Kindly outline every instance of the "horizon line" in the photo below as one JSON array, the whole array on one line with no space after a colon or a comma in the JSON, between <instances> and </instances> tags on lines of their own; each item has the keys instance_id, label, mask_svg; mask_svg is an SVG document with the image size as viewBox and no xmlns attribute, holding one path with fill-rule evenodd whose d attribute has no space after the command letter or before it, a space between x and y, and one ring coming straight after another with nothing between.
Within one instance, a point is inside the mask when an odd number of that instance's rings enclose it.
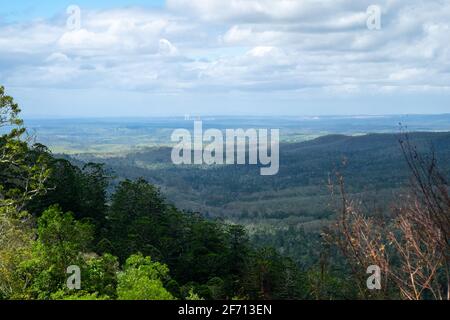
<instances>
[{"instance_id":1,"label":"horizon line","mask_svg":"<svg viewBox=\"0 0 450 320\"><path fill-rule=\"evenodd\" d=\"M304 118L312 119L316 118L339 117L349 118L362 117L372 118L381 117L417 116L450 116L450 112L446 113L414 113L382 114L326 114L308 115L302 114L294 115L296 114L264 115L252 115L248 114L237 115L215 114L197 114L175 115L167 115L125 116L63 116L58 115L54 116L50 115L25 115L21 118L24 120L78 120L99 119L122 120L153 119L155 118L160 119L176 119L196 120L196 119L217 117L218 118L285 118L289 117ZM186 119L186 115L190 118Z\"/></svg>"}]
</instances>

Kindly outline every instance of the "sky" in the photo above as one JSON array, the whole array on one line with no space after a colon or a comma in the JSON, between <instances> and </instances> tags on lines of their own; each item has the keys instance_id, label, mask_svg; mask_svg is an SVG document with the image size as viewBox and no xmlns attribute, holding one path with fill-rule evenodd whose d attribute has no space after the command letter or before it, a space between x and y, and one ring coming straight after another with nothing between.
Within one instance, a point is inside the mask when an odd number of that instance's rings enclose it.
<instances>
[{"instance_id":1,"label":"sky","mask_svg":"<svg viewBox=\"0 0 450 320\"><path fill-rule=\"evenodd\" d=\"M450 113L450 0L164 0L143 1L105 0L42 1L19 0L3 2L0 7L0 83L19 103L25 117L129 117L203 115L303 115Z\"/></svg>"}]
</instances>

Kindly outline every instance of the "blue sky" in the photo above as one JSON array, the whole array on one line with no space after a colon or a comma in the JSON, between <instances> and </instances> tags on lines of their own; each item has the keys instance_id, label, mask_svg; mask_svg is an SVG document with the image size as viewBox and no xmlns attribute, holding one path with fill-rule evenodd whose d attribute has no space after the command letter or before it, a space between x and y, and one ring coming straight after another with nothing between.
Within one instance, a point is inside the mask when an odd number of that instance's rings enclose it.
<instances>
[{"instance_id":1,"label":"blue sky","mask_svg":"<svg viewBox=\"0 0 450 320\"><path fill-rule=\"evenodd\" d=\"M84 9L106 9L116 7L139 6L149 8L163 8L165 4L165 0L136 0L132 1L114 0L78 0L74 1L58 0L49 1L47 0L40 1L32 0L18 0L16 1L5 1L0 7L0 14L1 20L12 21L26 21L30 19L43 18L48 18L65 11L68 6L75 4Z\"/></svg>"},{"instance_id":2,"label":"blue sky","mask_svg":"<svg viewBox=\"0 0 450 320\"><path fill-rule=\"evenodd\" d=\"M34 117L128 116L181 115L187 114L258 115L389 114L425 113L450 113L450 2L445 0L378 0L377 4L380 11L380 30L369 30L367 22L374 17L368 7L373 4L372 0L353 1L349 0L185 0L123 1L117 0L43 1L19 0L2 3L0 10L0 82L21 105L25 116ZM66 13L68 6L74 4L80 8L80 17Z\"/></svg>"}]
</instances>

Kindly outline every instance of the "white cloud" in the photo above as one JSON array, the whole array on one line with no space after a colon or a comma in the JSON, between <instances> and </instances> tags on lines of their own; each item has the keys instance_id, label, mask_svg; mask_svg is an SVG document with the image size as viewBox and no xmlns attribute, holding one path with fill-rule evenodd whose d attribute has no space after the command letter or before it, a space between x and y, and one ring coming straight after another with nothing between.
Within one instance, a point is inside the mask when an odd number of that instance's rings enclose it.
<instances>
[{"instance_id":1,"label":"white cloud","mask_svg":"<svg viewBox=\"0 0 450 320\"><path fill-rule=\"evenodd\" d=\"M177 56L178 54L178 50L169 40L165 39L160 39L159 42L159 50L160 54L170 56Z\"/></svg>"},{"instance_id":2,"label":"white cloud","mask_svg":"<svg viewBox=\"0 0 450 320\"><path fill-rule=\"evenodd\" d=\"M353 5L351 1L347 1L337 0L333 1L323 0L279 0L275 1L271 0L218 0L214 1L204 0L167 0L168 8L178 11L190 12L207 21L229 21L252 22L261 22L265 23L269 20L293 22L300 19L313 20L320 15L336 14L358 6L359 5ZM362 6L370 1L361 1Z\"/></svg>"},{"instance_id":3,"label":"white cloud","mask_svg":"<svg viewBox=\"0 0 450 320\"><path fill-rule=\"evenodd\" d=\"M77 50L81 49L88 50L98 49L103 50L121 44L120 39L113 34L109 33L99 33L91 32L85 29L81 29L79 30L69 31L64 33L59 40L58 43L61 49L66 51Z\"/></svg>"},{"instance_id":4,"label":"white cloud","mask_svg":"<svg viewBox=\"0 0 450 320\"><path fill-rule=\"evenodd\" d=\"M233 26L228 30L222 38L224 43L228 45L246 45L244 46L263 44L275 44L284 36L282 32L266 30L260 31L255 30L250 27Z\"/></svg>"},{"instance_id":5,"label":"white cloud","mask_svg":"<svg viewBox=\"0 0 450 320\"><path fill-rule=\"evenodd\" d=\"M272 57L272 58L277 56L280 55L280 51L277 48L269 46L260 46L252 49L248 52L249 55L255 57Z\"/></svg>"},{"instance_id":6,"label":"white cloud","mask_svg":"<svg viewBox=\"0 0 450 320\"><path fill-rule=\"evenodd\" d=\"M115 9L99 11L83 10L81 30L66 30L64 19L53 19L0 26L0 82L15 86L112 88L167 93L190 91L290 91L299 92L308 88L330 92L397 91L416 89L430 90L447 88L450 81L450 45L448 39L450 28L450 3L438 0L424 1L381 0L382 16L382 30L372 32L366 28L366 9L373 1L327 0L216 0L167 0L168 10L132 9Z\"/></svg>"},{"instance_id":7,"label":"white cloud","mask_svg":"<svg viewBox=\"0 0 450 320\"><path fill-rule=\"evenodd\" d=\"M59 52L55 52L55 53L50 54L46 59L45 61L51 63L60 63L69 62L70 60L67 55L64 54Z\"/></svg>"}]
</instances>

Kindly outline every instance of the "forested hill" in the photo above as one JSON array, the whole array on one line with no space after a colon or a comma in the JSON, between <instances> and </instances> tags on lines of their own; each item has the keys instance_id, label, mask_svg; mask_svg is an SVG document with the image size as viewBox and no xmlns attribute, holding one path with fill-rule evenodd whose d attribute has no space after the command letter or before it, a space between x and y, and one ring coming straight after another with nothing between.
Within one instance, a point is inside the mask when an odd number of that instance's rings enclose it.
<instances>
[{"instance_id":1,"label":"forested hill","mask_svg":"<svg viewBox=\"0 0 450 320\"><path fill-rule=\"evenodd\" d=\"M115 300L145 300L254 299L295 299L312 297L312 290L303 285L305 274L288 258L281 255L273 248L257 248L249 242L248 235L242 226L208 220L195 213L182 211L166 202L159 189L142 179L120 181L108 195L107 190L111 178L102 164L88 163L79 167L54 156L45 145L38 143L31 144L19 115L20 109L12 97L5 94L4 88L0 85L0 128L6 128L5 134L0 134L0 300Z\"/></svg>"},{"instance_id":2,"label":"forested hill","mask_svg":"<svg viewBox=\"0 0 450 320\"><path fill-rule=\"evenodd\" d=\"M392 236L397 244L406 242L409 249L418 241L430 252L448 252L448 243L443 235L449 234L445 219L449 206L448 185L432 161L429 166L408 142L406 154L414 157L425 173L423 179L416 174L416 183L429 180L428 189L421 188L402 190L409 176L398 141L402 136L380 134L354 137L336 135L323 137L309 142L281 145L281 172L275 176L260 176L258 168L240 165L204 166L174 166L169 160L170 148L151 149L118 157L105 157L81 155L71 163L52 154L46 146L39 143L29 144L23 123L18 116L20 109L0 85L0 127L12 128L0 137L0 262L0 299L237 299L333 299L379 296L356 285L366 282L365 266L379 263L370 259L384 256L386 245L392 247ZM343 202L340 219L332 226L327 223L333 219L333 208L329 207L330 192L326 183L337 169L347 178L345 200L357 195L387 206L393 193L399 200L408 192L415 197L393 208L403 210L397 217L387 215L372 219L359 210L352 200ZM449 176L450 133L412 133L408 137L424 155L433 145L443 175ZM68 267L77 269L84 285L74 293L66 281ZM412 261L397 262L405 250L401 246L389 265L403 271ZM374 246L366 247L367 240L358 241L361 222L366 227L362 237L382 241L375 246L379 253L373 254ZM432 276L448 275L447 264L439 256ZM245 226L204 218L196 212L240 221ZM431 191L441 192L432 205L421 200ZM379 295L396 298L403 289L396 293L388 287ZM355 249L355 243L359 246L354 259L346 254L349 244ZM429 224L431 208L440 215ZM169 202L198 211L192 212L180 210ZM145 178L162 187L162 191L140 177ZM116 178L112 185L110 172L115 172ZM359 262L359 257L369 257L367 261ZM421 244L417 255L423 256ZM405 280L395 284L401 288ZM348 265L355 262L350 272ZM359 277L362 271L364 282Z\"/></svg>"},{"instance_id":3,"label":"forested hill","mask_svg":"<svg viewBox=\"0 0 450 320\"><path fill-rule=\"evenodd\" d=\"M329 176L337 169L345 176L349 192L356 193L360 196L370 198L372 202L380 200L382 206L388 203L393 191L404 186L408 182L409 174L400 146L401 134L370 134L358 136L330 135L304 142L280 145L280 172L274 176L260 176L258 168L254 166L231 165L217 166L173 166L170 159L170 148L154 148L121 156L107 158L84 154L75 156L75 160L104 162L114 171L118 179L143 177L161 187L164 194L177 205L183 208L196 210L206 215L219 216L254 223L272 222L288 219L289 224L304 223L313 228L321 226L320 220L332 216L333 209L329 207L330 192L327 185ZM424 153L434 150L443 170L449 173L450 143L450 132L422 132L409 134L409 139Z\"/></svg>"}]
</instances>

